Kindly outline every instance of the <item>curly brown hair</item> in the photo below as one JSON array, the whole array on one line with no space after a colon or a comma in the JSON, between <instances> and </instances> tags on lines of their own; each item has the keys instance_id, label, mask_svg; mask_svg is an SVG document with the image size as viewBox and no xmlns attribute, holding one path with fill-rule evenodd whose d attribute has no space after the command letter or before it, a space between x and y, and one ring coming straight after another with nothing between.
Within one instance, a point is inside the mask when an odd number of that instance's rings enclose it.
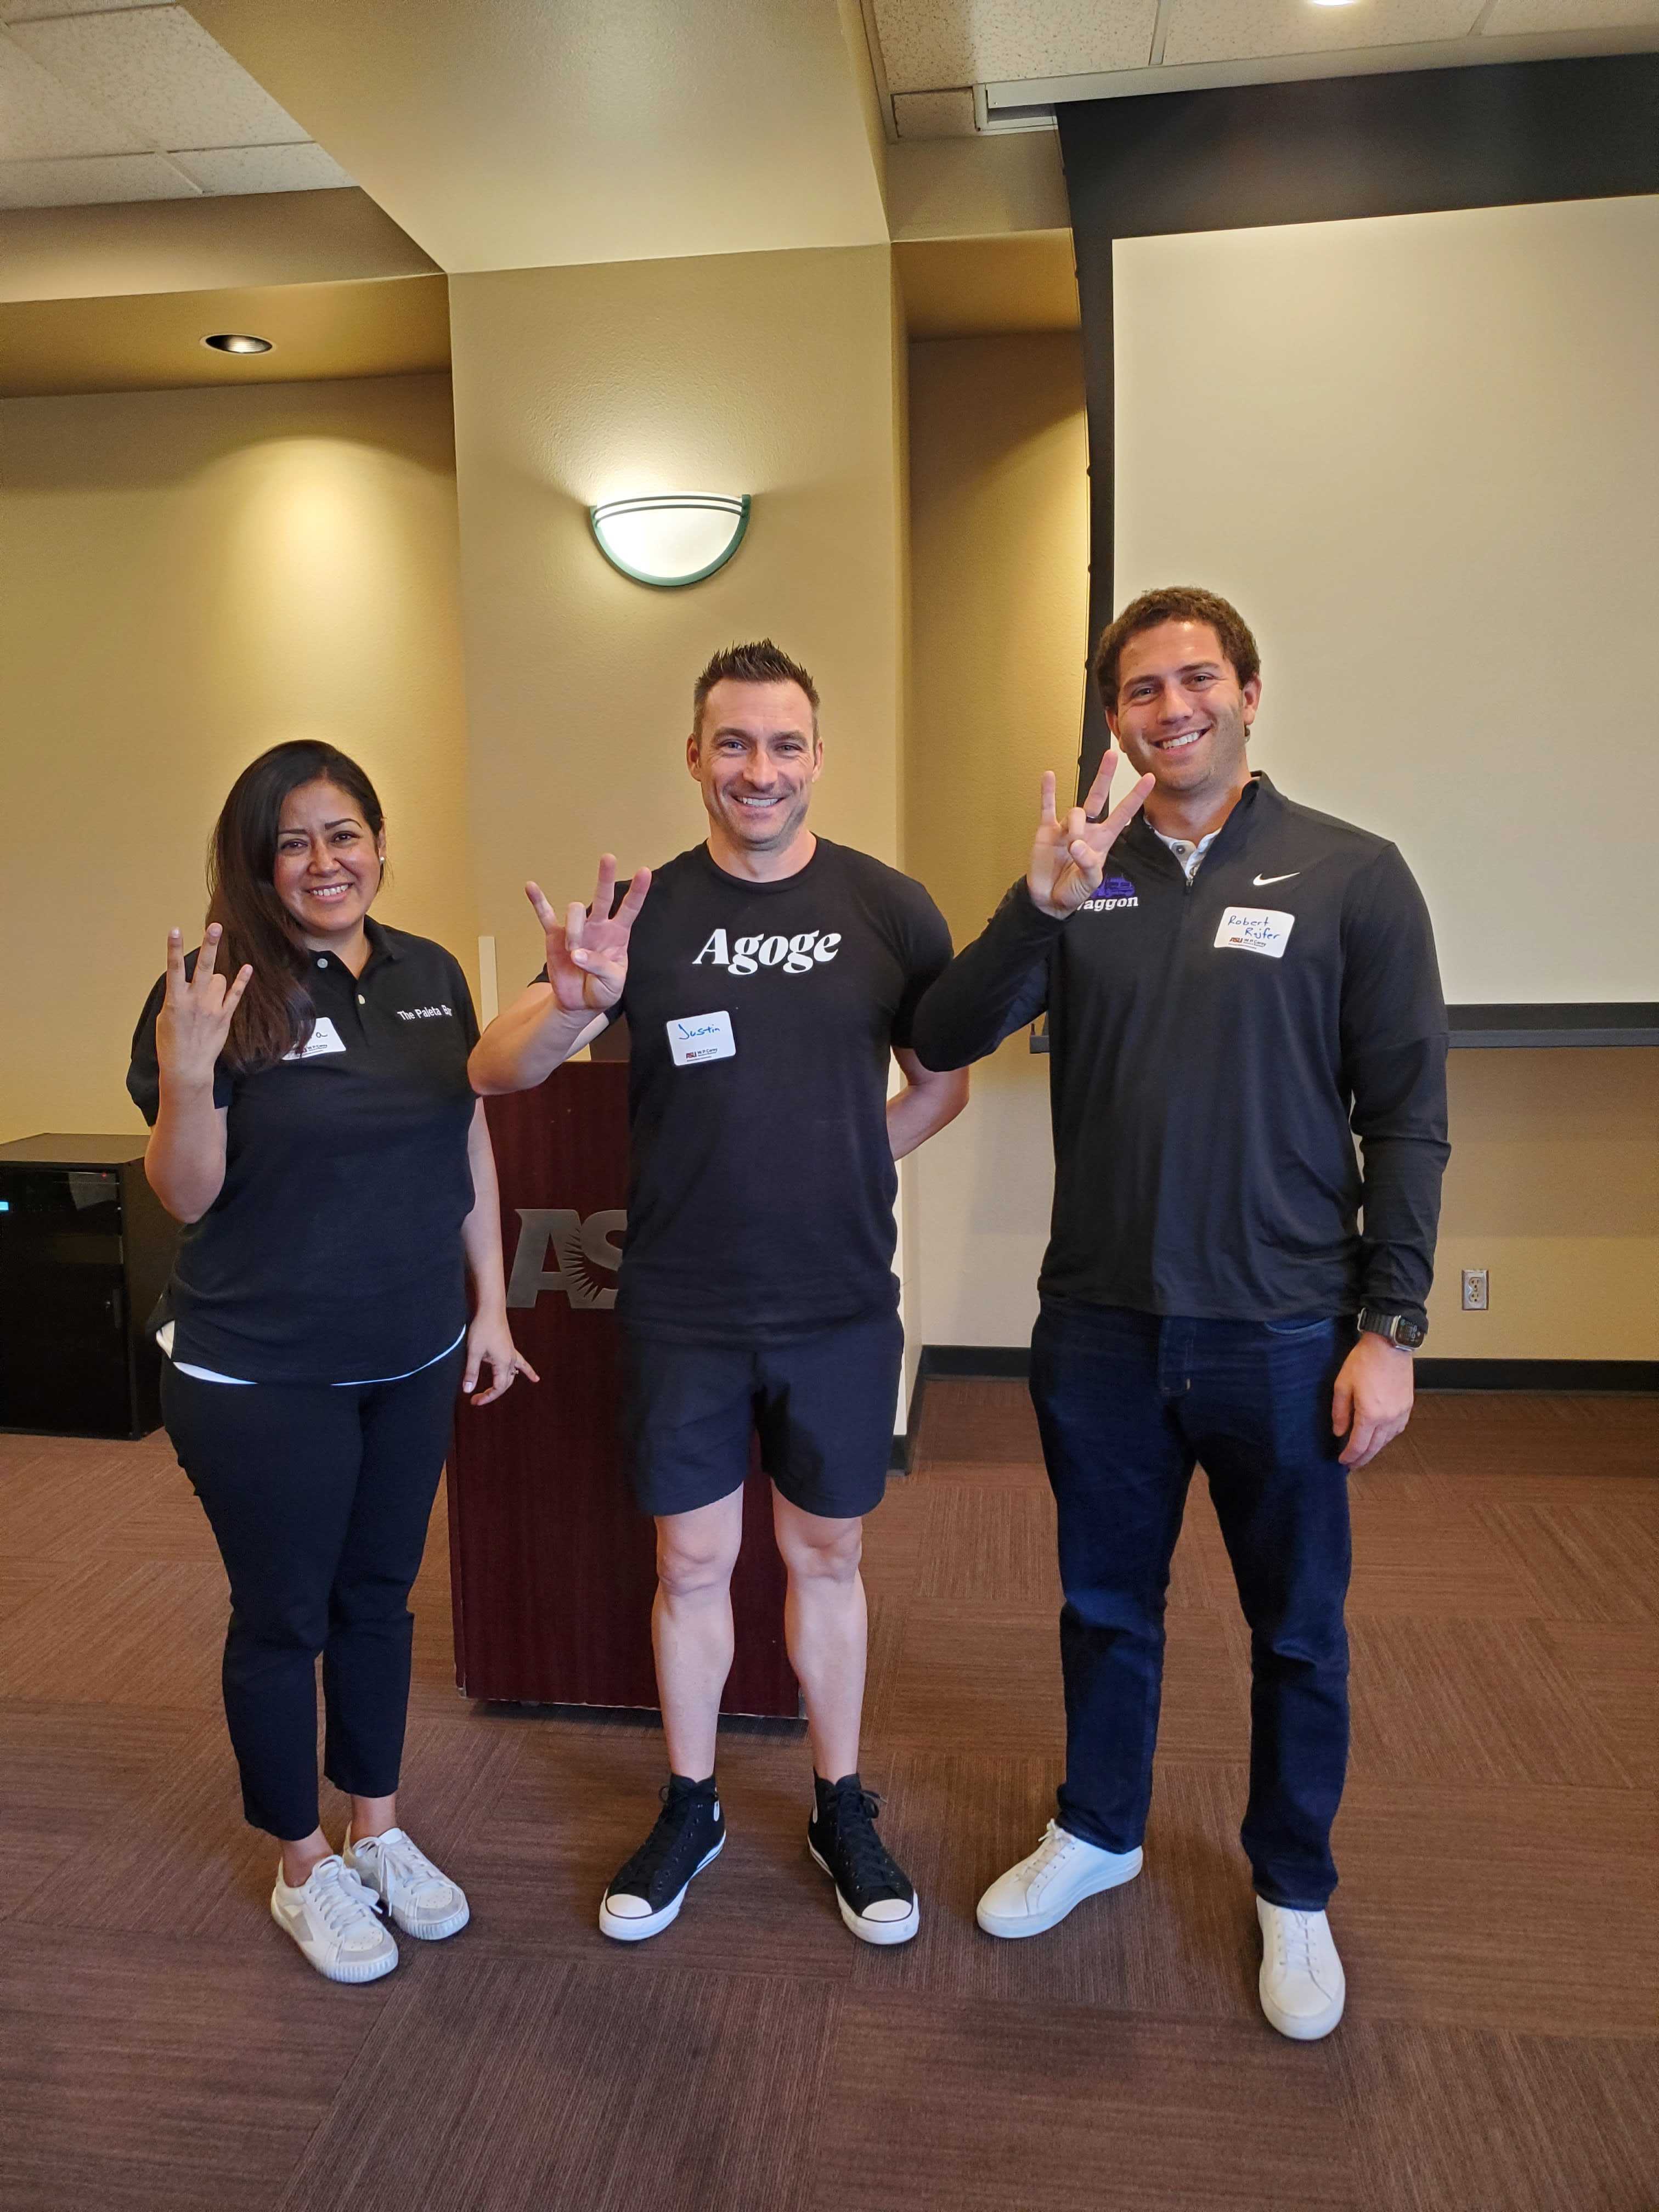
<instances>
[{"instance_id":1,"label":"curly brown hair","mask_svg":"<svg viewBox=\"0 0 1659 2212\"><path fill-rule=\"evenodd\" d=\"M1119 666L1123 648L1131 639L1168 621L1190 621L1211 626L1242 687L1260 674L1260 654L1255 637L1242 616L1228 601L1200 586L1169 586L1144 592L1122 610L1102 635L1093 657L1093 671L1106 711L1115 712L1119 684Z\"/></svg>"},{"instance_id":2,"label":"curly brown hair","mask_svg":"<svg viewBox=\"0 0 1659 2212\"><path fill-rule=\"evenodd\" d=\"M702 712L708 694L718 683L727 680L757 684L787 682L796 684L810 701L816 734L819 697L811 675L769 638L730 646L714 653L699 676L694 688L694 734L700 736Z\"/></svg>"}]
</instances>

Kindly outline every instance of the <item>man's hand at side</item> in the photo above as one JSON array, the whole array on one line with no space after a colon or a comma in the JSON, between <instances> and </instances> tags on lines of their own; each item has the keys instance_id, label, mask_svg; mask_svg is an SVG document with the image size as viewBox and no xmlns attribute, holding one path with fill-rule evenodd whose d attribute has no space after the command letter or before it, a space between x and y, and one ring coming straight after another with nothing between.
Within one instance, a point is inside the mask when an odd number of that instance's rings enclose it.
<instances>
[{"instance_id":1,"label":"man's hand at side","mask_svg":"<svg viewBox=\"0 0 1659 2212\"><path fill-rule=\"evenodd\" d=\"M1060 920L1079 909L1100 886L1109 851L1155 787L1152 775L1141 776L1124 800L1101 820L1090 818L1106 805L1120 756L1114 748L1107 751L1084 804L1070 808L1062 822L1056 811L1056 780L1053 772L1045 772L1042 781L1039 822L1026 877L1029 895L1039 911Z\"/></svg>"},{"instance_id":2,"label":"man's hand at side","mask_svg":"<svg viewBox=\"0 0 1659 2212\"><path fill-rule=\"evenodd\" d=\"M1407 1427L1413 1408L1415 1389L1412 1354L1374 1332L1362 1332L1335 1380L1331 1422L1334 1434L1348 1436L1340 1462L1352 1472L1367 1465Z\"/></svg>"}]
</instances>

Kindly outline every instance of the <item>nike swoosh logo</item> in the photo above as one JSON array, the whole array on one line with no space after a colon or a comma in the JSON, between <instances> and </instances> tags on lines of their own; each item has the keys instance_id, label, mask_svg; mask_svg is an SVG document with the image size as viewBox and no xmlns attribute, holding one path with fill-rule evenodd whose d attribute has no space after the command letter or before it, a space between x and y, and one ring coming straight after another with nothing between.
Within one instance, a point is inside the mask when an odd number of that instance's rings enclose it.
<instances>
[{"instance_id":1,"label":"nike swoosh logo","mask_svg":"<svg viewBox=\"0 0 1659 2212\"><path fill-rule=\"evenodd\" d=\"M1254 886L1261 887L1284 881L1292 879L1302 872L1297 871L1287 874L1267 877L1258 874L1253 878Z\"/></svg>"}]
</instances>

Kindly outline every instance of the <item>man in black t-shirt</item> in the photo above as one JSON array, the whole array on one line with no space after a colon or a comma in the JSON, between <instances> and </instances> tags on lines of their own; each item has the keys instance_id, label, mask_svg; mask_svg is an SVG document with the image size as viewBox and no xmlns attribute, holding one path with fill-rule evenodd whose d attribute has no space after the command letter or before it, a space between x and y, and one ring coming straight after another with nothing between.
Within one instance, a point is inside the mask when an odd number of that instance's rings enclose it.
<instances>
[{"instance_id":1,"label":"man in black t-shirt","mask_svg":"<svg viewBox=\"0 0 1659 2212\"><path fill-rule=\"evenodd\" d=\"M927 1071L909 1048L913 1009L951 957L947 926L922 887L871 857L814 836L805 825L811 787L822 770L817 691L805 671L767 641L718 653L697 679L686 759L709 817L708 842L635 878L613 913L616 862L603 857L592 908L572 906L562 921L535 884L526 887L547 943L543 974L487 1030L470 1064L482 1093L532 1088L620 1013L630 1027L631 1181L617 1310L623 1329L625 1427L635 1495L657 1522L659 1579L652 1628L671 1773L656 1826L606 1889L599 1926L621 1942L653 1936L676 1917L690 1881L724 1848L725 1831L714 1772L718 1706L733 1652L729 1581L739 1547L751 1431L758 1430L789 1586L785 1637L806 1706L816 1772L808 1849L835 1882L842 1919L862 1941L890 1945L915 1934L920 1911L911 1883L881 1844L857 1768L867 1625L860 1570L862 1520L884 1492L903 1350L894 1273L896 1163L962 1110L967 1078ZM906 1082L888 1102L890 1054Z\"/></svg>"}]
</instances>

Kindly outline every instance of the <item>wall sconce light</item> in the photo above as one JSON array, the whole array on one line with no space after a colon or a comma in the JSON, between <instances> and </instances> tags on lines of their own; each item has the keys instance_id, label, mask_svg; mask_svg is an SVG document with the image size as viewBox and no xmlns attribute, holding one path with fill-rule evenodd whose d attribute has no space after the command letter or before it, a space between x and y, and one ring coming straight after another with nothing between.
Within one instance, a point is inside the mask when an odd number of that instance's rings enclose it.
<instances>
[{"instance_id":1,"label":"wall sconce light","mask_svg":"<svg viewBox=\"0 0 1659 2212\"><path fill-rule=\"evenodd\" d=\"M592 532L603 554L614 568L634 580L664 589L694 585L715 573L731 559L745 534L751 505L749 495L662 495L613 500L589 508Z\"/></svg>"}]
</instances>

